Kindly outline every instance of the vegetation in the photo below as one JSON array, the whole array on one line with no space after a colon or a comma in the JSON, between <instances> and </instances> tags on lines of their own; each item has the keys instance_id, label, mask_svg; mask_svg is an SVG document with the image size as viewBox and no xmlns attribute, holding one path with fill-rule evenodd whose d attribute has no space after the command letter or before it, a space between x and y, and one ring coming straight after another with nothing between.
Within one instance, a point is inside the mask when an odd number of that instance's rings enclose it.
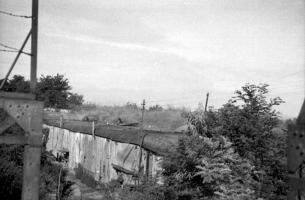
<instances>
[{"instance_id":1,"label":"vegetation","mask_svg":"<svg viewBox=\"0 0 305 200\"><path fill-rule=\"evenodd\" d=\"M125 123L136 122L141 122L142 109L136 104L128 102L128 103L122 106L101 106L94 104L90 103L86 103L76 109L73 110L73 113L65 114L64 118L69 119L73 119L82 120L86 116L98 116L100 123L109 124L115 124L119 118ZM146 129L161 130L174 130L179 127L186 123L186 119L180 115L184 109L172 109L153 110L145 109L144 118L144 126Z\"/></svg>"},{"instance_id":2,"label":"vegetation","mask_svg":"<svg viewBox=\"0 0 305 200\"><path fill-rule=\"evenodd\" d=\"M203 198L208 196L218 199L285 199L287 192L286 178L287 178L285 149L286 149L286 133L275 128L279 125L279 115L273 107L283 102L278 96L267 102L268 84L252 85L248 84L235 92L236 95L226 104L218 110L210 110L206 113L200 109L194 112L185 114L194 128L189 130L198 134L192 133L181 141L178 148L173 151L174 153L165 158L163 164L165 179L169 187L174 187L175 191L190 191L193 196L197 191L201 191L194 198ZM203 180L199 180L195 175L200 175ZM201 161L200 165L197 163Z\"/></svg>"},{"instance_id":3,"label":"vegetation","mask_svg":"<svg viewBox=\"0 0 305 200\"><path fill-rule=\"evenodd\" d=\"M0 145L0 191L1 199L13 200L17 199L21 199L22 183L23 152L23 146L17 145ZM60 199L67 199L70 194L72 182L65 180L66 174L66 170L62 170L62 166L54 162L55 158L43 148L41 160L41 167L39 199L46 200L51 198L50 194L57 194L58 180L60 179L60 186L59 191ZM78 102L70 98L77 95L66 92L72 88L68 84L67 79L60 75L53 76L55 77L50 76L44 77L43 75L38 83L36 92L39 100L44 100L47 105L51 105L57 108L62 108L64 105L67 106L73 105ZM12 79L6 82L3 89L4 91L13 92L22 92L26 93L30 91L29 82L19 75L15 75ZM16 124L6 130L3 134L25 134L23 129ZM0 121L4 120L7 114L2 108L0 111ZM66 96L62 95L64 94L69 94ZM60 173L61 177L58 177ZM79 98L79 100L83 98Z\"/></svg>"},{"instance_id":4,"label":"vegetation","mask_svg":"<svg viewBox=\"0 0 305 200\"><path fill-rule=\"evenodd\" d=\"M23 157L23 153L24 147L19 145L0 145L0 182L1 180L0 189L0 193L1 199L12 200L21 199L22 183L22 177ZM62 167L61 165L57 165L54 163L55 159L49 152L43 151L41 161L40 189L39 199L44 200L50 199L50 194L56 194L57 189L58 185L59 173ZM71 191L71 187L70 187L73 183L65 180L66 174L66 170L63 170L61 174L60 181L61 179L60 195L62 200L67 199L69 196ZM17 125L10 128L6 131L6 135L7 134L12 132L17 133L24 131Z\"/></svg>"},{"instance_id":5,"label":"vegetation","mask_svg":"<svg viewBox=\"0 0 305 200\"><path fill-rule=\"evenodd\" d=\"M165 185L159 185L154 182L146 182L137 187L131 187L119 188L119 184L102 188L110 194L115 193L118 197L114 195L105 195L105 199L135 199L139 200L192 199L213 199L217 200L228 199L236 200L259 199L286 199L287 191L286 148L286 132L281 130L289 124L295 123L295 120L280 121L279 114L274 108L285 101L278 97L268 100L268 84L247 84L237 91L233 97L219 109L210 109L206 112L200 107L192 112L181 109L165 109L158 105L152 106L145 110L145 128L168 130L173 130L187 123L190 125L188 130L180 140L177 147L169 150L169 154L162 159L162 173ZM38 99L43 100L46 106L56 108L68 108L73 110L73 117L81 119L85 115L97 115L102 123L114 123L118 120L128 122L141 120L141 109L137 104L128 102L125 106L100 106L88 103L83 104L83 96L70 92L71 88L67 79L62 75L57 74L56 76L42 76L37 86L37 93ZM0 188L0 192L7 191L5 198L9 199L11 194L20 194L21 181L20 176L22 163L20 159L21 151L16 147L0 147L0 154L5 156L0 159L0 179L4 181ZM4 90L8 91L29 92L29 83L21 76L15 76L5 84ZM45 175L54 173L46 169L42 179L44 188L51 188L54 180L56 180ZM77 172L78 177L87 177L80 166ZM92 179L86 178L87 182L95 186L97 183ZM49 189L44 189L50 193Z\"/></svg>"},{"instance_id":6,"label":"vegetation","mask_svg":"<svg viewBox=\"0 0 305 200\"><path fill-rule=\"evenodd\" d=\"M49 76L44 76L42 75L38 81L36 89L37 100L43 101L45 106L46 107L50 107L60 109L70 109L82 105L84 101L83 96L76 93L72 93L70 92L72 88L69 84L68 79L63 75L58 74L54 76L47 75ZM26 93L30 91L30 86L29 81L22 76L18 75L14 75L12 79L7 81L2 89L2 90L10 92L22 92Z\"/></svg>"},{"instance_id":7,"label":"vegetation","mask_svg":"<svg viewBox=\"0 0 305 200\"><path fill-rule=\"evenodd\" d=\"M185 136L180 139L178 147L169 150L168 155L164 157L162 163L164 183L162 186L153 184L145 185L135 189L121 192L123 194L122 199L126 196L130 199L195 199L213 199L217 200L228 199L238 199L242 200L253 199L286 199L287 189L286 153L285 154L287 133L278 128L284 126L289 123L293 123L293 119L282 123L279 119L279 115L273 107L284 102L278 97L274 98L268 101L266 96L268 95L268 85L264 84L256 85L247 84L235 92L235 96L219 109L215 110L211 109L206 112L200 107L195 112L182 112L182 116L186 118L191 126Z\"/></svg>"}]
</instances>

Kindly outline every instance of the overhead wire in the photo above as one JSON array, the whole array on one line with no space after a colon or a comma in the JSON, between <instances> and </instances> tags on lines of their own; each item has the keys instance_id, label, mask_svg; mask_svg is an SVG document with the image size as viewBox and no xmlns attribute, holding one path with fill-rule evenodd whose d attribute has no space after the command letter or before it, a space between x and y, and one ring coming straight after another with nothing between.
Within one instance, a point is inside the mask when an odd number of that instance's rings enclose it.
<instances>
[{"instance_id":1,"label":"overhead wire","mask_svg":"<svg viewBox=\"0 0 305 200\"><path fill-rule=\"evenodd\" d=\"M32 16L20 15L8 12L4 11L1 11L0 9L0 13L6 15L14 17L27 18L32 18Z\"/></svg>"},{"instance_id":2,"label":"overhead wire","mask_svg":"<svg viewBox=\"0 0 305 200\"><path fill-rule=\"evenodd\" d=\"M0 49L1 52L7 52L12 53L17 52L19 51L13 50Z\"/></svg>"},{"instance_id":3,"label":"overhead wire","mask_svg":"<svg viewBox=\"0 0 305 200\"><path fill-rule=\"evenodd\" d=\"M15 53L18 53L20 51L20 53L30 56L32 56L32 54L26 52L18 50L14 50L0 49L1 52Z\"/></svg>"}]
</instances>

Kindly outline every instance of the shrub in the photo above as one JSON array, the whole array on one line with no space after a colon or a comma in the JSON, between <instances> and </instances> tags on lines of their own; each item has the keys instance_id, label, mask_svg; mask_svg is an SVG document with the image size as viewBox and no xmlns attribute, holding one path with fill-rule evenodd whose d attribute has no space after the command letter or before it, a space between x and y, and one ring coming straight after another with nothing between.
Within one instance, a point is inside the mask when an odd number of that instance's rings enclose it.
<instances>
[{"instance_id":1,"label":"shrub","mask_svg":"<svg viewBox=\"0 0 305 200\"><path fill-rule=\"evenodd\" d=\"M178 148L173 150L168 156L164 157L162 164L166 187L171 188L176 192L177 199L193 199L206 197L220 199L223 197L230 199L252 199L254 191L255 182L252 178L250 174L253 167L248 160L242 159L236 152L235 154L230 142L225 141L227 140L219 141L198 135L192 135L188 136L185 136L180 140Z\"/></svg>"}]
</instances>

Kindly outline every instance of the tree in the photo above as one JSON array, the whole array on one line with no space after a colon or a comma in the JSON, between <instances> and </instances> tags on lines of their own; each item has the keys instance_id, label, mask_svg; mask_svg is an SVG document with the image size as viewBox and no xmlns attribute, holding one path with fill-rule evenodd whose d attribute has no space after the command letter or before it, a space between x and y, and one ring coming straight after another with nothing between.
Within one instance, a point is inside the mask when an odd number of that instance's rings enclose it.
<instances>
[{"instance_id":1,"label":"tree","mask_svg":"<svg viewBox=\"0 0 305 200\"><path fill-rule=\"evenodd\" d=\"M219 133L229 138L232 142L239 155L252 161L256 168L256 174L252 174L262 183L259 189L259 196L269 199L283 199L286 195L286 189L284 185L286 179L285 158L285 135L281 132L273 132L279 121L277 112L273 107L284 102L280 97L273 98L267 101L268 85L264 84L255 85L251 84L246 84L241 90L237 90L234 97L218 111L218 124L221 128Z\"/></svg>"},{"instance_id":2,"label":"tree","mask_svg":"<svg viewBox=\"0 0 305 200\"><path fill-rule=\"evenodd\" d=\"M125 106L125 108L127 108L129 110L138 110L139 109L136 103L127 102Z\"/></svg>"},{"instance_id":3,"label":"tree","mask_svg":"<svg viewBox=\"0 0 305 200\"><path fill-rule=\"evenodd\" d=\"M162 111L163 110L162 106L161 106L157 104L156 105L149 107L149 111Z\"/></svg>"},{"instance_id":4,"label":"tree","mask_svg":"<svg viewBox=\"0 0 305 200\"><path fill-rule=\"evenodd\" d=\"M209 138L204 138L205 150L200 165L196 166L200 170L194 176L201 176L203 180L203 184L209 184L213 187L215 199L220 200L251 200L255 198L255 193L254 188L257 183L253 180L251 176L251 172L254 167L249 160L241 158L237 153L235 153L230 142L225 139L222 141L216 142Z\"/></svg>"},{"instance_id":5,"label":"tree","mask_svg":"<svg viewBox=\"0 0 305 200\"><path fill-rule=\"evenodd\" d=\"M222 108L205 112L200 108L196 111L183 114L192 126L188 131L193 131L189 135L179 142L179 146L169 156L165 157L163 164L165 180L166 184L170 187L174 187L174 191L192 191L197 194L198 199L201 195L219 199L255 199L259 198L268 199L286 199L287 191L287 181L286 158L285 152L286 148L286 133L277 128L279 120L278 113L273 107L283 103L282 99L278 97L267 100L268 84L263 84L255 85L251 84L247 84L240 89L236 91L234 96ZM196 191L203 191L203 193L196 193ZM198 179L197 175L202 179Z\"/></svg>"},{"instance_id":6,"label":"tree","mask_svg":"<svg viewBox=\"0 0 305 200\"><path fill-rule=\"evenodd\" d=\"M46 75L48 76L41 76L37 84L36 90L37 100L44 101L45 108L46 107L58 108L69 109L74 108L83 104L84 100L83 96L76 93L72 93L70 92L72 88L69 84L69 80L62 75L58 74L54 76ZM30 92L30 82L20 75L14 75L12 79L6 81L2 90L9 92L19 92L26 93Z\"/></svg>"},{"instance_id":7,"label":"tree","mask_svg":"<svg viewBox=\"0 0 305 200\"><path fill-rule=\"evenodd\" d=\"M83 95L80 95L76 93L70 93L67 99L68 101L68 105L70 106L67 106L71 109L81 106L84 103L84 99Z\"/></svg>"},{"instance_id":8,"label":"tree","mask_svg":"<svg viewBox=\"0 0 305 200\"><path fill-rule=\"evenodd\" d=\"M51 107L55 108L64 109L69 108L69 102L68 97L70 96L70 92L68 92L72 89L67 78L63 77L65 76L63 75L58 74L54 76L46 75L48 76L41 76L36 88L37 98L39 100L44 101L45 107Z\"/></svg>"},{"instance_id":9,"label":"tree","mask_svg":"<svg viewBox=\"0 0 305 200\"><path fill-rule=\"evenodd\" d=\"M22 76L20 75L14 75L12 79L11 80L7 80L4 85L2 89L3 90L9 92L19 92L28 93L30 90L30 84L28 80L24 80L26 79ZM1 80L0 82L1 84L3 80Z\"/></svg>"},{"instance_id":10,"label":"tree","mask_svg":"<svg viewBox=\"0 0 305 200\"><path fill-rule=\"evenodd\" d=\"M200 109L194 112L190 112L187 116L189 121L195 128L190 128L188 133L183 137L179 141L178 147L170 151L169 155L165 156L162 162L163 172L165 179L165 186L173 191L177 191L178 199L205 199L205 198L218 200L223 199L239 199L241 200L254 199L256 183L251 176L251 172L254 167L249 160L240 157L234 150L230 142L226 138L206 137L208 130L206 120L206 114Z\"/></svg>"}]
</instances>

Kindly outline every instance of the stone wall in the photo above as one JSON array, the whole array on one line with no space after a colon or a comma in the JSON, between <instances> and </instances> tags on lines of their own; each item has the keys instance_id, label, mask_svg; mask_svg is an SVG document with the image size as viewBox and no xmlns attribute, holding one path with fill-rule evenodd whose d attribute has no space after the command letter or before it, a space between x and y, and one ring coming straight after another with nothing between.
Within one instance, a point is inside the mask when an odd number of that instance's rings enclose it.
<instances>
[{"instance_id":1,"label":"stone wall","mask_svg":"<svg viewBox=\"0 0 305 200\"><path fill-rule=\"evenodd\" d=\"M69 153L68 168L75 169L79 164L91 173L95 180L106 183L113 179L117 179L118 174L112 166L113 163L131 171L138 172L139 156L140 149L138 146L124 143L120 143L96 136L74 132L56 127L44 125L44 127L49 128L49 133L47 145L46 144L47 151L51 151L56 156L61 151L68 151ZM160 168L158 163L161 158L151 154L148 170L150 175L155 176ZM147 156L147 152L143 150L141 166L144 170L144 175L146 172ZM131 175L123 175L124 181L126 183L133 183L134 181Z\"/></svg>"}]
</instances>

